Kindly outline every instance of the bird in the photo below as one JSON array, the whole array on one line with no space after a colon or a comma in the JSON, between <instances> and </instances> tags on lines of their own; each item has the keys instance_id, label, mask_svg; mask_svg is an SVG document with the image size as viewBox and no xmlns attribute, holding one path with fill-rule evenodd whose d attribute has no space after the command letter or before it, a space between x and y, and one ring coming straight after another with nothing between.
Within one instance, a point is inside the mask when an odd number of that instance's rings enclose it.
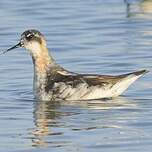
<instances>
[{"instance_id":1,"label":"bird","mask_svg":"<svg viewBox=\"0 0 152 152\"><path fill-rule=\"evenodd\" d=\"M33 89L34 95L37 100L46 101L71 101L69 100L75 101L79 100L80 101L96 99L110 98L114 98L120 95L136 80L149 71L147 70L140 70L133 72L125 74L117 75L111 75L89 74L81 74L67 70L58 64L56 62L50 53L47 47L47 43L45 38L43 34L37 30L33 29L30 29L23 32L19 41L16 45L7 49L0 54L3 54L17 48L25 48L29 53L31 55L34 67L34 74Z\"/></svg>"}]
</instances>

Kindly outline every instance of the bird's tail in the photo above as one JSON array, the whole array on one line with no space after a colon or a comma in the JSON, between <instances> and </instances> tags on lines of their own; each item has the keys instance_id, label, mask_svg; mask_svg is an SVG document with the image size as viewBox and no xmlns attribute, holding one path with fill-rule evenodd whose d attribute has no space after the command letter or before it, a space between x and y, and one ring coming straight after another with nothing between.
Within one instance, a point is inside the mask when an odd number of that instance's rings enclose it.
<instances>
[{"instance_id":1,"label":"bird's tail","mask_svg":"<svg viewBox=\"0 0 152 152\"><path fill-rule=\"evenodd\" d=\"M113 89L113 92L114 90L117 96L118 96L124 92L129 86L139 78L150 71L147 70L139 70L141 71L137 71L130 73L122 75L119 76L123 78L119 80L121 81L119 81L114 85L112 89Z\"/></svg>"},{"instance_id":2,"label":"bird's tail","mask_svg":"<svg viewBox=\"0 0 152 152\"><path fill-rule=\"evenodd\" d=\"M139 77L149 72L148 70L141 70L137 71L123 75L121 76L131 76L129 75L139 76Z\"/></svg>"}]
</instances>

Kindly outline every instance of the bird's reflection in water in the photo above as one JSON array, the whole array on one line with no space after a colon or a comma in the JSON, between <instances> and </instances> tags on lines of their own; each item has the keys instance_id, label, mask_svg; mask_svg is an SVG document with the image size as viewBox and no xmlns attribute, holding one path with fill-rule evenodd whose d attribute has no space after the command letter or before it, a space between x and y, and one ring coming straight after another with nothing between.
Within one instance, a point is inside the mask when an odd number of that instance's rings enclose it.
<instances>
[{"instance_id":1,"label":"bird's reflection in water","mask_svg":"<svg viewBox=\"0 0 152 152\"><path fill-rule=\"evenodd\" d=\"M111 124L106 125L104 124L100 125L101 121L99 119L99 124L94 124L91 120L95 118L90 118L90 120L84 123L79 120L83 117L80 115L83 115L85 110L90 111L86 116L87 120L90 116L92 117L96 117L95 116L90 114L94 111L92 110L98 110L98 112L104 112L111 109L119 109L134 108L137 106L134 102L127 99L123 97L119 98L118 98L111 100L102 100L80 101L74 101L60 102L56 102L36 101L34 104L34 117L35 127L32 133L35 136L32 140L33 146L46 146L61 147L70 144L70 140L64 140L64 133L65 129L73 131L93 130L101 128L120 128L120 126L119 125ZM76 122L71 122L71 117L74 117ZM109 117L107 118L112 120L114 116L113 115ZM69 122L64 120L67 120L68 118ZM83 118L85 121L86 118ZM97 117L100 115L96 115ZM70 118L67 117L70 116Z\"/></svg>"},{"instance_id":2,"label":"bird's reflection in water","mask_svg":"<svg viewBox=\"0 0 152 152\"><path fill-rule=\"evenodd\" d=\"M44 140L48 137L46 136L61 135L63 134L63 132L55 131L54 132L50 129L53 128L57 128L64 127L64 124L61 122L59 122L57 121L63 118L61 117L74 115L77 114L69 111L67 113L66 111L64 112L60 111L60 106L61 106L60 102L41 101L36 101L34 104L34 116L35 128L33 132L31 133L36 137L31 141L33 142L33 146L46 146L49 144L60 145L60 142L56 143L57 142L50 142L46 140ZM66 142L62 141L61 143L62 145Z\"/></svg>"},{"instance_id":3,"label":"bird's reflection in water","mask_svg":"<svg viewBox=\"0 0 152 152\"><path fill-rule=\"evenodd\" d=\"M55 118L57 118L59 116L57 112L52 109L54 108L55 110L55 106L57 109L57 105L52 104L54 103L47 102L43 101L45 102L37 101L34 106L34 117L36 128L35 132L32 132L37 136L45 136L49 134L49 130L48 126L49 124L49 120L52 124L54 122Z\"/></svg>"},{"instance_id":4,"label":"bird's reflection in water","mask_svg":"<svg viewBox=\"0 0 152 152\"><path fill-rule=\"evenodd\" d=\"M124 0L125 3L127 7L127 17L133 17L138 18L151 19L152 17L152 0L132 0L134 1L128 0Z\"/></svg>"}]
</instances>

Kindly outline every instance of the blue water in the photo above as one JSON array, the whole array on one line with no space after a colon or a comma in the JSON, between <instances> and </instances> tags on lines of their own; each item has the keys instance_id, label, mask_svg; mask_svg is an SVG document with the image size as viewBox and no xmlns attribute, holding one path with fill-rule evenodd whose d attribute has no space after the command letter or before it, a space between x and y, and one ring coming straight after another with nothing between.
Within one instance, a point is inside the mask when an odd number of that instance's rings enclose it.
<instances>
[{"instance_id":1,"label":"blue water","mask_svg":"<svg viewBox=\"0 0 152 152\"><path fill-rule=\"evenodd\" d=\"M32 91L33 77L33 67L30 55L23 49L19 49L0 56L0 151L27 152L43 151L68 152L80 152L84 151L93 152L109 151L114 152L131 151L136 152L151 151L152 145L152 73L147 74L131 86L121 97L111 100L102 100L97 103L93 101L90 103L79 103L69 102L61 103L39 102L34 99ZM56 61L64 67L75 72L86 73L109 74L118 74L130 72L140 69L145 69L152 71L152 0L143 0L89 0L85 1L79 0L72 1L68 0L28 0L24 1L16 0L2 0L0 3L0 49L3 50L17 43L22 32L30 28L35 28L41 31L46 37L50 51Z\"/></svg>"}]
</instances>

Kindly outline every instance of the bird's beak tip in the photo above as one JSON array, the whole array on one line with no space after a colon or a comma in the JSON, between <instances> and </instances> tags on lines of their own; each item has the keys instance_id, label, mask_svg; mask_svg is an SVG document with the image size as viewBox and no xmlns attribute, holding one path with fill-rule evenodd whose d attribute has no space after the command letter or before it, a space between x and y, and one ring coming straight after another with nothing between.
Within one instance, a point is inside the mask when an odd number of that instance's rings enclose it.
<instances>
[{"instance_id":1,"label":"bird's beak tip","mask_svg":"<svg viewBox=\"0 0 152 152\"><path fill-rule=\"evenodd\" d=\"M6 50L1 52L0 54L5 54L5 53L17 48L21 47L22 46L20 41L19 43L10 48L9 48Z\"/></svg>"}]
</instances>

